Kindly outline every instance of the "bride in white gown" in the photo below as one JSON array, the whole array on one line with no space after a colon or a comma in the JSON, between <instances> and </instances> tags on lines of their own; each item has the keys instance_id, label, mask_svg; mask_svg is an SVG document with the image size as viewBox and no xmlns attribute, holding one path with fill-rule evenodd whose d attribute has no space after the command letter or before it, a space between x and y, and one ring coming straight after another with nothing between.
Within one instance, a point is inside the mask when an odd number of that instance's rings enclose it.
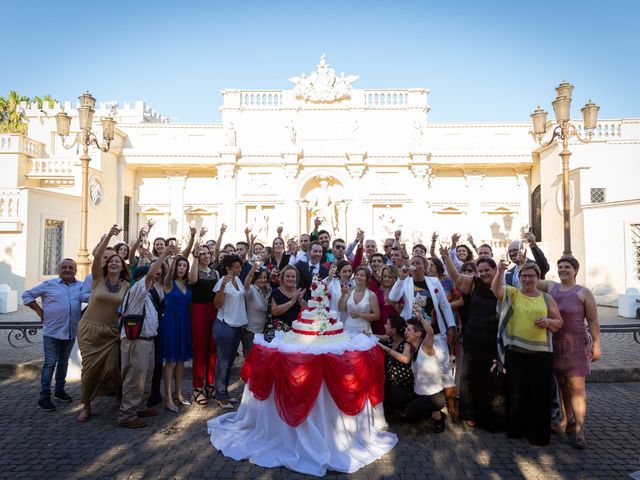
<instances>
[{"instance_id":1,"label":"bride in white gown","mask_svg":"<svg viewBox=\"0 0 640 480\"><path fill-rule=\"evenodd\" d=\"M346 312L346 318L344 322L344 327L347 332L370 334L372 333L371 322L379 320L380 316L379 304L375 293L368 289L370 279L370 275L366 267L362 266L355 269L354 276L355 287L351 290L347 287L342 288L342 295L339 302L339 308L341 312Z\"/></svg>"}]
</instances>

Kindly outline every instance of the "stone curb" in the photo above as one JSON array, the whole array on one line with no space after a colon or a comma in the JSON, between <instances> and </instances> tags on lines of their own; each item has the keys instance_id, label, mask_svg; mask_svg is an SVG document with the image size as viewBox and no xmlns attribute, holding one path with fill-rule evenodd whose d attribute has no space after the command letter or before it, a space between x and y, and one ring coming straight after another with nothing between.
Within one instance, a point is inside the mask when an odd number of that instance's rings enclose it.
<instances>
[{"instance_id":1,"label":"stone curb","mask_svg":"<svg viewBox=\"0 0 640 480\"><path fill-rule=\"evenodd\" d=\"M640 367L638 368L612 368L592 370L590 374L586 379L586 383L617 383L640 382ZM28 362L30 363L10 364L0 364L0 379L27 379L36 380L40 378L41 368L41 363L37 362ZM191 378L191 366L185 366L185 377Z\"/></svg>"},{"instance_id":2,"label":"stone curb","mask_svg":"<svg viewBox=\"0 0 640 480\"><path fill-rule=\"evenodd\" d=\"M614 383L618 382L622 383L627 382L640 382L640 368L608 368L606 369L602 369L592 370L590 374L586 378L586 382L591 383Z\"/></svg>"}]
</instances>

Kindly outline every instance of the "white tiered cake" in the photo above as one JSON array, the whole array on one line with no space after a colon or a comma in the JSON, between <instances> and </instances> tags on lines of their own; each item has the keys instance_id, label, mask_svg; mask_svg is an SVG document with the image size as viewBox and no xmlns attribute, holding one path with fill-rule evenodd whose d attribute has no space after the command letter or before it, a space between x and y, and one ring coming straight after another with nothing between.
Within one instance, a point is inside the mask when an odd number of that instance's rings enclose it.
<instances>
[{"instance_id":1,"label":"white tiered cake","mask_svg":"<svg viewBox=\"0 0 640 480\"><path fill-rule=\"evenodd\" d=\"M311 285L311 296L307 306L299 314L297 320L293 321L291 330L284 335L284 340L290 343L331 343L336 342L349 341L349 337L344 331L344 327L342 322L338 320L337 312L330 309L330 296L324 283L315 276Z\"/></svg>"}]
</instances>

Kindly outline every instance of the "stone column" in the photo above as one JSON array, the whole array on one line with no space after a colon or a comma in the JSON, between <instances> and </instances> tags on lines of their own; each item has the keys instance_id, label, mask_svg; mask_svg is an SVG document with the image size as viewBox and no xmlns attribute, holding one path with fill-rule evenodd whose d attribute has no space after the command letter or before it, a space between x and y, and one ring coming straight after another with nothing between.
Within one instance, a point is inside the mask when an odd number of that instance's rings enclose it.
<instances>
[{"instance_id":1,"label":"stone column","mask_svg":"<svg viewBox=\"0 0 640 480\"><path fill-rule=\"evenodd\" d=\"M237 226L236 217L236 200L237 190L236 181L237 161L240 156L240 149L235 146L226 146L220 152L221 160L217 167L217 186L219 203L217 232L214 234L217 236L223 223L227 225L227 231L226 235L227 239L244 238L244 233L236 231Z\"/></svg>"},{"instance_id":2,"label":"stone column","mask_svg":"<svg viewBox=\"0 0 640 480\"><path fill-rule=\"evenodd\" d=\"M477 233L484 233L485 226L481 224L482 214L480 206L483 197L482 190L486 174L486 170L464 170L463 172L467 189L468 213L468 218L467 223L470 227L469 232L460 232L462 235L461 241L466 241L466 233L471 233L474 237L476 244L480 244L481 237Z\"/></svg>"},{"instance_id":3,"label":"stone column","mask_svg":"<svg viewBox=\"0 0 640 480\"><path fill-rule=\"evenodd\" d=\"M422 149L409 153L410 160L409 163L409 168L415 180L413 190L413 205L411 209L413 221L408 222L407 228L403 235L411 243L415 243L419 238L423 244L427 245L430 240L431 231L425 231L434 229L432 222L426 221L430 216L430 207L429 202L431 197L430 190L433 174L432 168L430 164L430 153ZM418 142L421 146L422 141Z\"/></svg>"},{"instance_id":4,"label":"stone column","mask_svg":"<svg viewBox=\"0 0 640 480\"><path fill-rule=\"evenodd\" d=\"M360 181L369 169L366 161L367 151L360 150L347 153L347 162L345 166L352 181L347 188L348 195L352 200L346 202L345 207L346 215L343 236L347 244L355 238L356 228L361 228L367 233L371 234L372 232L368 230L369 223L364 223L368 220L363 216L364 210L363 199L365 194L363 188L367 182Z\"/></svg>"},{"instance_id":5,"label":"stone column","mask_svg":"<svg viewBox=\"0 0 640 480\"><path fill-rule=\"evenodd\" d=\"M289 237L294 236L298 237L300 233L306 233L299 230L301 222L299 210L298 199L296 194L297 188L295 181L299 173L300 169L299 161L303 154L300 148L294 147L281 153L283 159L282 168L282 173L285 183L282 189L283 206L278 212L279 221L283 222L284 232L285 237ZM279 225L273 225L274 230Z\"/></svg>"}]
</instances>

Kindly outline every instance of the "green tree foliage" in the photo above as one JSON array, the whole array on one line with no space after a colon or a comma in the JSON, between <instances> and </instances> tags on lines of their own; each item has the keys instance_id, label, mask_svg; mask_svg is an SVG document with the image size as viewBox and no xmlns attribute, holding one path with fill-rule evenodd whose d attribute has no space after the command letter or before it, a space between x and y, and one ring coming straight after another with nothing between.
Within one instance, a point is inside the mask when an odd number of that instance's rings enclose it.
<instances>
[{"instance_id":1,"label":"green tree foliage","mask_svg":"<svg viewBox=\"0 0 640 480\"><path fill-rule=\"evenodd\" d=\"M0 97L0 133L18 133L27 134L28 124L23 120L24 114L20 108L21 102L35 102L41 110L46 102L51 109L55 103L55 99L49 95L45 95L42 97L36 96L32 98L21 95L15 91L10 91L7 97Z\"/></svg>"}]
</instances>

